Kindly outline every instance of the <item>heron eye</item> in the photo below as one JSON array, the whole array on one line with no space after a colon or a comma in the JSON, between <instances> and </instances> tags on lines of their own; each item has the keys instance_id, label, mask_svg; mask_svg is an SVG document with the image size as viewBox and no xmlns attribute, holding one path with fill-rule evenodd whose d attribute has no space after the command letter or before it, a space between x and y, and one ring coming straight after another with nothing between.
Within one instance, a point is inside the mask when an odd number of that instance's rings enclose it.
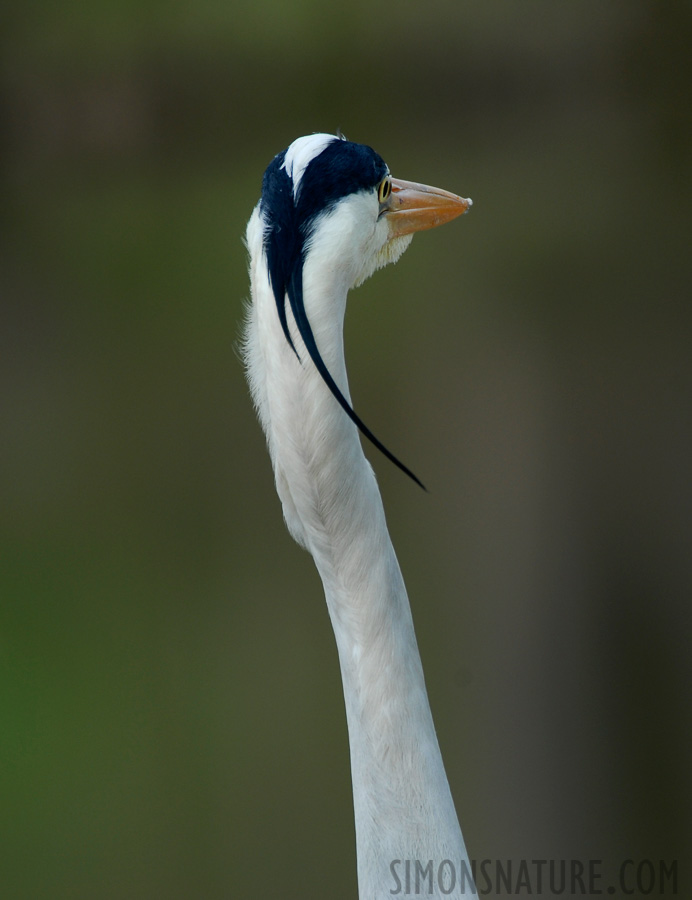
<instances>
[{"instance_id":1,"label":"heron eye","mask_svg":"<svg viewBox=\"0 0 692 900\"><path fill-rule=\"evenodd\" d=\"M378 199L379 203L383 203L388 199L391 192L391 181L390 177L385 177L380 183L378 187Z\"/></svg>"}]
</instances>

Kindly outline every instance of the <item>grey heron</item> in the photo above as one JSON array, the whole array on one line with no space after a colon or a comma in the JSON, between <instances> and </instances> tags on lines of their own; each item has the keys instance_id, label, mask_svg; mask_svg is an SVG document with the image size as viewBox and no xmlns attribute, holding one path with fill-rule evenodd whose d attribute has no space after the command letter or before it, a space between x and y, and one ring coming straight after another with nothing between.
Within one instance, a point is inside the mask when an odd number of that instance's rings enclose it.
<instances>
[{"instance_id":1,"label":"grey heron","mask_svg":"<svg viewBox=\"0 0 692 900\"><path fill-rule=\"evenodd\" d=\"M286 524L293 538L311 553L321 577L339 655L348 726L355 821L359 895L362 900L390 898L403 871L394 864L432 864L435 874L446 859L459 868L469 863L434 729L407 594L388 530L375 475L363 452L358 429L415 481L419 480L371 432L352 408L344 356L343 323L348 292L380 267L398 260L417 231L438 226L468 211L471 201L439 189L393 178L381 157L371 148L332 134L314 134L299 138L274 158L264 174L261 197L247 225L251 297L244 334L244 354L251 392L268 445ZM451 893L448 874L444 885L434 880L432 896L473 896L472 882L460 878Z\"/></svg>"}]
</instances>

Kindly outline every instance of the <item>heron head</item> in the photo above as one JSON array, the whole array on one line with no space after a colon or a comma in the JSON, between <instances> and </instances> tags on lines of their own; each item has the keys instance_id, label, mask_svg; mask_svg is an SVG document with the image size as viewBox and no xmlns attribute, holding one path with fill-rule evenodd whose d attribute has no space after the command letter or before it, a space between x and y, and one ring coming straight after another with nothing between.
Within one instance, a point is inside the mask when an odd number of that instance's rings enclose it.
<instances>
[{"instance_id":1,"label":"heron head","mask_svg":"<svg viewBox=\"0 0 692 900\"><path fill-rule=\"evenodd\" d=\"M353 422L386 456L419 483L417 477L389 452L356 415L324 363L306 310L304 292L312 299L313 312L316 308L333 324L344 305L348 289L363 282L377 269L400 258L416 231L434 228L468 211L472 201L427 185L395 179L384 161L371 147L351 142L339 135L319 134L300 137L274 158L265 171L259 208L264 260L284 336L298 358L302 359L290 332L287 309L291 311L298 332L308 354L332 394ZM341 298L340 311L335 310L334 297Z\"/></svg>"},{"instance_id":2,"label":"heron head","mask_svg":"<svg viewBox=\"0 0 692 900\"><path fill-rule=\"evenodd\" d=\"M299 138L273 160L264 175L261 206L265 219L265 240L270 270L301 268L308 256L314 254L332 272L340 273L346 282L346 289L361 283L377 269L398 259L409 245L415 232L439 226L466 212L472 202L439 188L393 178L384 160L370 147L327 134L314 134Z\"/></svg>"}]
</instances>

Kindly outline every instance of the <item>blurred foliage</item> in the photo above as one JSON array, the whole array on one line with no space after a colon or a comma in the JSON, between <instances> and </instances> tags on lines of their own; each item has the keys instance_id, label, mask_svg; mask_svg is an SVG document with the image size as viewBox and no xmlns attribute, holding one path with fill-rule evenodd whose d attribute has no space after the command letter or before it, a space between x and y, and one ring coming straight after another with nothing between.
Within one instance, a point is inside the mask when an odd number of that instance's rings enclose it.
<instances>
[{"instance_id":1,"label":"blurred foliage","mask_svg":"<svg viewBox=\"0 0 692 900\"><path fill-rule=\"evenodd\" d=\"M474 198L473 214L437 234L420 236L401 263L354 292L346 325L353 393L364 418L433 489L421 497L379 458L374 460L409 588L440 739L468 845L476 858L675 858L690 841L689 762L692 315L688 216L692 149L692 10L688 2L580 2L392 3L132 3L109 0L95 4L30 2L5 11L0 76L1 242L0 659L2 708L0 885L10 898L208 898L279 892L286 897L356 896L347 741L336 658L317 575L284 531L267 460L234 348L247 290L242 234L269 159L301 133L338 128L381 151L394 173L446 187Z\"/></svg>"}]
</instances>

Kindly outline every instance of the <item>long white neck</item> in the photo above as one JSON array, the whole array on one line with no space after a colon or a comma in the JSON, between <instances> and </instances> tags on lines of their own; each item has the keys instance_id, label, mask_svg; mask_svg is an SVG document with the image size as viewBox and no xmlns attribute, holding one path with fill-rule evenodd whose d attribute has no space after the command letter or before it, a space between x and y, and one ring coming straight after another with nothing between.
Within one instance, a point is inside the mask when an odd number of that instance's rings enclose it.
<instances>
[{"instance_id":1,"label":"long white neck","mask_svg":"<svg viewBox=\"0 0 692 900\"><path fill-rule=\"evenodd\" d=\"M253 298L246 334L247 361L253 393L267 437L287 524L293 536L311 552L321 576L340 659L349 735L357 844L359 894L362 900L390 899L395 891L406 897L407 874L412 895L419 876L422 896L473 896L471 882L466 882L467 895L458 887L459 877L468 859L447 781L432 720L406 590L386 525L381 499L371 467L363 455L357 430L336 402L312 364L294 327L292 334L302 362L295 357L281 330L260 247L251 222L248 230ZM304 294L306 310L324 360L344 394L348 397L342 338L343 315L348 287L337 275L328 278L305 265ZM457 888L450 893L451 868L442 867L442 891L438 879L439 867L446 860L454 864ZM432 879L426 872L432 860Z\"/></svg>"}]
</instances>

